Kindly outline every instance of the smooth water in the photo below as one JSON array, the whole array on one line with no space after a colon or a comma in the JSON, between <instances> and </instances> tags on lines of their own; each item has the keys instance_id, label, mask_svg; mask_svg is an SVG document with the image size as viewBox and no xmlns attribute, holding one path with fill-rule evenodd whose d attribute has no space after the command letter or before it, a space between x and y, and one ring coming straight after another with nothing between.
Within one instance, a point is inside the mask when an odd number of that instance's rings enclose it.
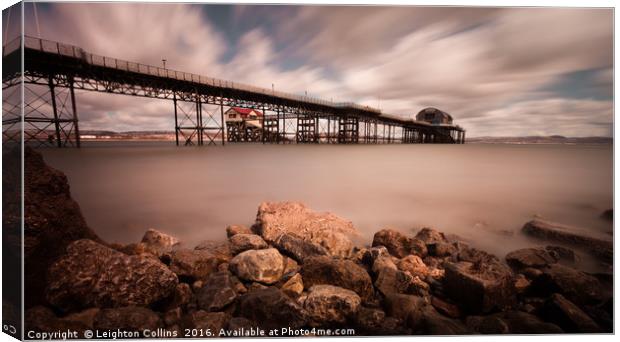
<instances>
[{"instance_id":1,"label":"smooth water","mask_svg":"<svg viewBox=\"0 0 620 342\"><path fill-rule=\"evenodd\" d=\"M155 228L178 237L190 246L206 239L224 239L227 224L253 224L259 203L263 201L302 201L312 209L332 212L353 222L369 243L376 231L384 227L394 227L404 231L414 231L423 226L431 226L459 236L471 244L502 256L511 250L538 243L520 234L520 227L536 215L565 224L586 227L596 234L611 236L612 224L599 218L600 212L613 206L613 154L611 145L319 145L279 145L243 144L209 147L176 147L166 143L87 143L83 149L49 149L43 151L46 162L68 175L73 197L77 200L89 225L106 241L126 243L139 241L146 229Z\"/></svg>"}]
</instances>

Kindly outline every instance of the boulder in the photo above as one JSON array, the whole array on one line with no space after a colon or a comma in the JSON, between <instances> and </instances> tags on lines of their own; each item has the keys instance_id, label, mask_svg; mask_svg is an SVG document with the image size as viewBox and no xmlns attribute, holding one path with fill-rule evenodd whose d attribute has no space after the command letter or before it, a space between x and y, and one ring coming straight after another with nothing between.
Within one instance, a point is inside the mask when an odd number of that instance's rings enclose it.
<instances>
[{"instance_id":1,"label":"boulder","mask_svg":"<svg viewBox=\"0 0 620 342\"><path fill-rule=\"evenodd\" d=\"M333 256L348 257L351 253L353 246L352 239L359 235L351 222L343 219L331 213L321 213L312 211L300 203L292 202L265 202L260 204L254 229L269 243L275 243L281 234L291 233L322 246Z\"/></svg>"},{"instance_id":2,"label":"boulder","mask_svg":"<svg viewBox=\"0 0 620 342\"><path fill-rule=\"evenodd\" d=\"M64 317L63 320L78 323L83 325L90 329L94 329L94 320L95 316L99 313L100 309L98 308L90 308L79 312L72 313Z\"/></svg>"},{"instance_id":3,"label":"boulder","mask_svg":"<svg viewBox=\"0 0 620 342\"><path fill-rule=\"evenodd\" d=\"M443 233L439 232L433 228L425 227L420 230L416 235L415 238L422 241L426 244L447 243L448 241Z\"/></svg>"},{"instance_id":4,"label":"boulder","mask_svg":"<svg viewBox=\"0 0 620 342\"><path fill-rule=\"evenodd\" d=\"M235 234L229 239L231 252L234 256L235 255L247 250L258 249L263 249L268 248L267 244L259 235L253 234Z\"/></svg>"},{"instance_id":5,"label":"boulder","mask_svg":"<svg viewBox=\"0 0 620 342\"><path fill-rule=\"evenodd\" d=\"M485 316L471 316L467 317L466 322L469 329L474 333L493 334L558 334L563 333L561 328L554 324L542 321L537 317L531 314L525 312L512 310Z\"/></svg>"},{"instance_id":6,"label":"boulder","mask_svg":"<svg viewBox=\"0 0 620 342\"><path fill-rule=\"evenodd\" d=\"M179 324L182 316L182 312L181 308L177 307L177 308L166 311L163 316L163 320L166 327L174 326L175 325Z\"/></svg>"},{"instance_id":7,"label":"boulder","mask_svg":"<svg viewBox=\"0 0 620 342\"><path fill-rule=\"evenodd\" d=\"M294 298L300 296L304 289L304 285L302 277L299 273L297 273L289 279L282 285L281 290L286 294Z\"/></svg>"},{"instance_id":8,"label":"boulder","mask_svg":"<svg viewBox=\"0 0 620 342\"><path fill-rule=\"evenodd\" d=\"M242 316L256 323L263 329L279 329L283 327L289 327L293 329L299 328L305 326L307 322L307 314L303 308L280 290L274 287L268 287L268 288L253 290L241 296L238 302L237 312L237 316Z\"/></svg>"},{"instance_id":9,"label":"boulder","mask_svg":"<svg viewBox=\"0 0 620 342\"><path fill-rule=\"evenodd\" d=\"M553 222L536 219L526 223L522 229L524 233L538 238L570 244L589 250L592 253L606 260L613 260L613 241L610 239L605 239L601 236L593 236L591 231L582 228L572 227Z\"/></svg>"},{"instance_id":10,"label":"boulder","mask_svg":"<svg viewBox=\"0 0 620 342\"><path fill-rule=\"evenodd\" d=\"M431 305L440 313L446 316L453 318L460 318L461 314L459 309L457 305L453 304L436 296L431 296Z\"/></svg>"},{"instance_id":11,"label":"boulder","mask_svg":"<svg viewBox=\"0 0 620 342\"><path fill-rule=\"evenodd\" d=\"M162 263L140 256L128 256L91 240L78 240L69 245L67 253L51 266L48 273L49 282L46 291L48 301L57 308L64 311L68 311L95 306L104 308L109 307L140 305L146 306L163 299L172 294L178 282L178 277Z\"/></svg>"},{"instance_id":12,"label":"boulder","mask_svg":"<svg viewBox=\"0 0 620 342\"><path fill-rule=\"evenodd\" d=\"M327 249L320 245L307 240L305 240L293 234L285 233L279 236L274 243L274 246L283 254L295 260L300 263L303 263L305 259L313 256L328 255L329 253Z\"/></svg>"},{"instance_id":13,"label":"boulder","mask_svg":"<svg viewBox=\"0 0 620 342\"><path fill-rule=\"evenodd\" d=\"M257 325L257 324L248 319L244 317L234 317L229 320L227 327L228 330L233 331L256 329Z\"/></svg>"},{"instance_id":14,"label":"boulder","mask_svg":"<svg viewBox=\"0 0 620 342\"><path fill-rule=\"evenodd\" d=\"M360 329L362 334L380 334L383 327L383 323L385 320L386 316L385 312L379 309L373 308L360 307L357 314L355 318L355 322L356 328Z\"/></svg>"},{"instance_id":15,"label":"boulder","mask_svg":"<svg viewBox=\"0 0 620 342\"><path fill-rule=\"evenodd\" d=\"M247 227L243 225L230 225L226 227L227 238L228 237L229 238L237 234L252 234L252 230Z\"/></svg>"},{"instance_id":16,"label":"boulder","mask_svg":"<svg viewBox=\"0 0 620 342\"><path fill-rule=\"evenodd\" d=\"M25 311L24 318L25 331L32 331L38 333L52 333L60 331L65 331L69 330L78 332L78 338L84 338L83 332L88 329L92 329L92 326L88 326L80 322L58 318L51 309L41 306L36 306Z\"/></svg>"},{"instance_id":17,"label":"boulder","mask_svg":"<svg viewBox=\"0 0 620 342\"><path fill-rule=\"evenodd\" d=\"M598 333L603 332L597 323L578 307L560 294L554 293L549 299L543 309L543 317L548 321L556 324L562 328L566 333Z\"/></svg>"},{"instance_id":18,"label":"boulder","mask_svg":"<svg viewBox=\"0 0 620 342\"><path fill-rule=\"evenodd\" d=\"M374 234L372 245L373 247L380 246L385 246L390 254L398 258L402 258L408 255L413 254L423 257L427 254L426 245L422 241L405 235L402 233L392 229L383 229Z\"/></svg>"},{"instance_id":19,"label":"boulder","mask_svg":"<svg viewBox=\"0 0 620 342\"><path fill-rule=\"evenodd\" d=\"M341 325L345 323L351 318L355 316L361 305L361 298L353 291L339 287L330 285L315 285L310 288L309 293L304 303L304 308L307 312L310 326L319 327L335 325Z\"/></svg>"},{"instance_id":20,"label":"boulder","mask_svg":"<svg viewBox=\"0 0 620 342\"><path fill-rule=\"evenodd\" d=\"M431 335L461 335L468 334L469 332L466 326L460 321L455 319L451 319L440 314L431 306L424 306L421 311L420 323L422 332Z\"/></svg>"},{"instance_id":21,"label":"boulder","mask_svg":"<svg viewBox=\"0 0 620 342\"><path fill-rule=\"evenodd\" d=\"M559 293L563 295L570 301L579 305L597 304L605 300L611 296L600 283L598 279L584 272L559 264L552 264L543 269L541 275L533 280L532 285L533 290L544 295L545 294Z\"/></svg>"},{"instance_id":22,"label":"boulder","mask_svg":"<svg viewBox=\"0 0 620 342\"><path fill-rule=\"evenodd\" d=\"M530 267L537 268L543 267L557 262L559 258L554 254L542 248L524 248L522 249L516 250L509 253L505 256L507 262L513 269L518 270Z\"/></svg>"},{"instance_id":23,"label":"boulder","mask_svg":"<svg viewBox=\"0 0 620 342\"><path fill-rule=\"evenodd\" d=\"M178 249L169 253L165 257L169 259L169 269L173 272L180 278L190 282L201 279L206 279L211 274L217 271L221 259L209 251L205 250Z\"/></svg>"},{"instance_id":24,"label":"boulder","mask_svg":"<svg viewBox=\"0 0 620 342\"><path fill-rule=\"evenodd\" d=\"M211 275L204 283L203 286L196 291L196 301L198 308L207 311L220 311L230 304L234 302L237 297L237 293L233 284L230 273L226 271L221 271Z\"/></svg>"},{"instance_id":25,"label":"boulder","mask_svg":"<svg viewBox=\"0 0 620 342\"><path fill-rule=\"evenodd\" d=\"M192 337L204 338L207 337L218 337L220 330L226 327L229 317L225 312L209 312L202 310L197 310L199 311L190 312L182 318L182 328L191 330L196 329L197 335Z\"/></svg>"},{"instance_id":26,"label":"boulder","mask_svg":"<svg viewBox=\"0 0 620 342\"><path fill-rule=\"evenodd\" d=\"M453 300L457 303L464 312L473 313L487 313L495 309L502 309L509 306L515 302L515 295L513 275L510 269L496 259L491 259L483 262L474 263L466 261L462 261L454 263L448 261L445 265L445 274L443 282L443 286L446 293Z\"/></svg>"},{"instance_id":27,"label":"boulder","mask_svg":"<svg viewBox=\"0 0 620 342\"><path fill-rule=\"evenodd\" d=\"M441 258L450 256L454 255L458 253L458 248L454 244L445 242L434 242L426 245L427 246L428 254L431 256Z\"/></svg>"},{"instance_id":28,"label":"boulder","mask_svg":"<svg viewBox=\"0 0 620 342\"><path fill-rule=\"evenodd\" d=\"M365 301L369 300L374 296L374 292L371 278L365 269L357 264L349 260L333 258L328 256L318 256L306 259L301 271L305 288L308 289L315 285L319 285L323 284L339 286L354 291Z\"/></svg>"},{"instance_id":29,"label":"boulder","mask_svg":"<svg viewBox=\"0 0 620 342\"><path fill-rule=\"evenodd\" d=\"M389 316L397 319L404 324L415 330L415 329L419 328L419 324L422 314L422 310L427 304L423 298L418 296L394 293L392 293L386 296L384 306L386 310L386 314Z\"/></svg>"},{"instance_id":30,"label":"boulder","mask_svg":"<svg viewBox=\"0 0 620 342\"><path fill-rule=\"evenodd\" d=\"M3 200L2 219L4 274L21 278L21 266L23 261L23 282L9 282L4 284L3 290L5 301L11 301L16 307L21 307L22 285L24 293L24 304L26 308L46 304L44 291L47 286L46 271L65 252L68 245L76 240L87 239L102 243L100 239L87 225L83 217L78 203L73 200L67 178L63 173L48 166L40 153L25 145L22 153L22 148L14 148L3 154L3 164L2 181ZM24 202L23 213L23 237L22 234L22 198ZM21 167L23 161L23 171Z\"/></svg>"},{"instance_id":31,"label":"boulder","mask_svg":"<svg viewBox=\"0 0 620 342\"><path fill-rule=\"evenodd\" d=\"M269 249L253 250L249 250L236 255L230 262L230 270L238 277L243 280L260 282L266 284L271 284L275 283L282 277L284 270L284 258L274 247Z\"/></svg>"},{"instance_id":32,"label":"boulder","mask_svg":"<svg viewBox=\"0 0 620 342\"><path fill-rule=\"evenodd\" d=\"M557 257L559 261L563 262L567 264L574 264L580 260L579 256L572 249L561 246L550 245L545 247L547 251Z\"/></svg>"},{"instance_id":33,"label":"boulder","mask_svg":"<svg viewBox=\"0 0 620 342\"><path fill-rule=\"evenodd\" d=\"M386 256L380 256L376 258L374 262L371 266L371 270L374 275L377 276L381 273L382 270L388 268L394 270L398 270L396 263L400 260L396 258L389 255Z\"/></svg>"},{"instance_id":34,"label":"boulder","mask_svg":"<svg viewBox=\"0 0 620 342\"><path fill-rule=\"evenodd\" d=\"M193 293L191 288L189 284L185 283L179 283L176 287L173 294L169 297L162 301L159 306L160 310L166 311L177 308L184 308L193 298Z\"/></svg>"},{"instance_id":35,"label":"boulder","mask_svg":"<svg viewBox=\"0 0 620 342\"><path fill-rule=\"evenodd\" d=\"M407 294L417 294L423 295L425 294L419 290L427 290L427 288L420 289L420 281L418 277L411 276L408 272L404 272L399 270L387 267L380 270L374 284L377 290L385 296L396 293Z\"/></svg>"},{"instance_id":36,"label":"boulder","mask_svg":"<svg viewBox=\"0 0 620 342\"><path fill-rule=\"evenodd\" d=\"M208 241L203 241L197 245L194 249L196 250L210 252L218 261L219 264L229 262L233 255L232 254L230 248L230 243L227 241L216 241L206 240Z\"/></svg>"},{"instance_id":37,"label":"boulder","mask_svg":"<svg viewBox=\"0 0 620 342\"><path fill-rule=\"evenodd\" d=\"M155 255L159 256L165 252L171 251L175 247L177 247L180 243L178 239L172 236L156 230L154 229L149 229L144 235L141 241L145 246L148 250L153 251Z\"/></svg>"},{"instance_id":38,"label":"boulder","mask_svg":"<svg viewBox=\"0 0 620 342\"><path fill-rule=\"evenodd\" d=\"M401 259L400 259L397 266L402 271L409 272L410 275L414 276L418 276L424 278L429 275L429 270L426 266L423 261L419 256L415 255L409 255Z\"/></svg>"},{"instance_id":39,"label":"boulder","mask_svg":"<svg viewBox=\"0 0 620 342\"><path fill-rule=\"evenodd\" d=\"M147 308L134 306L126 306L128 307L123 307L104 309L100 310L94 319L94 328L98 330L115 331L120 330L130 332L138 331L142 334L143 330L148 329L154 331L164 327L163 323L158 314Z\"/></svg>"}]
</instances>

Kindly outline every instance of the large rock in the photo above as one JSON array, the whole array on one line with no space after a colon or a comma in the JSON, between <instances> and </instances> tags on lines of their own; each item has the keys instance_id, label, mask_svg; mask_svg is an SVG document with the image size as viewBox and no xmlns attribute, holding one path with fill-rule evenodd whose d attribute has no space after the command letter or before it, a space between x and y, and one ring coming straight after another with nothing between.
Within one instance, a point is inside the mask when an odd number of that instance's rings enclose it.
<instances>
[{"instance_id":1,"label":"large rock","mask_svg":"<svg viewBox=\"0 0 620 342\"><path fill-rule=\"evenodd\" d=\"M506 256L507 263L514 269L518 270L530 267L537 268L546 266L558 262L558 256L542 248L525 248L510 252Z\"/></svg>"},{"instance_id":2,"label":"large rock","mask_svg":"<svg viewBox=\"0 0 620 342\"><path fill-rule=\"evenodd\" d=\"M613 260L613 241L610 239L606 239L601 236L593 236L591 231L582 228L572 227L552 222L536 219L526 223L522 229L525 234L548 240L571 244L588 250L592 253L607 260Z\"/></svg>"},{"instance_id":3,"label":"large rock","mask_svg":"<svg viewBox=\"0 0 620 342\"><path fill-rule=\"evenodd\" d=\"M420 320L421 332L431 335L462 335L467 334L470 332L465 325L460 321L455 319L451 319L440 314L431 306L428 305L423 307Z\"/></svg>"},{"instance_id":4,"label":"large rock","mask_svg":"<svg viewBox=\"0 0 620 342\"><path fill-rule=\"evenodd\" d=\"M158 314L149 309L143 307L130 306L126 307L113 308L100 310L94 319L94 328L103 331L115 331L119 330L129 332L139 332L141 335L145 328L155 332L158 328L163 328L163 323Z\"/></svg>"},{"instance_id":5,"label":"large rock","mask_svg":"<svg viewBox=\"0 0 620 342\"><path fill-rule=\"evenodd\" d=\"M422 241L408 236L398 231L391 229L383 229L374 234L372 245L373 247L382 246L386 247L390 254L398 258L402 258L408 255L413 254L423 257L427 254L426 244Z\"/></svg>"},{"instance_id":6,"label":"large rock","mask_svg":"<svg viewBox=\"0 0 620 342\"><path fill-rule=\"evenodd\" d=\"M208 250L201 250L179 249L173 251L163 257L170 259L169 260L169 268L180 278L189 281L201 279L206 279L211 274L217 271L219 265L222 261L222 259Z\"/></svg>"},{"instance_id":7,"label":"large rock","mask_svg":"<svg viewBox=\"0 0 620 342\"><path fill-rule=\"evenodd\" d=\"M327 249L322 246L312 242L310 240L306 240L293 234L286 233L279 236L274 243L274 246L283 254L295 260L300 263L303 263L305 259L313 256L328 255L329 253Z\"/></svg>"},{"instance_id":8,"label":"large rock","mask_svg":"<svg viewBox=\"0 0 620 342\"><path fill-rule=\"evenodd\" d=\"M447 243L448 241L444 234L432 228L426 227L420 230L416 235L415 238L422 241L426 244L431 244L443 242L443 243Z\"/></svg>"},{"instance_id":9,"label":"large rock","mask_svg":"<svg viewBox=\"0 0 620 342\"><path fill-rule=\"evenodd\" d=\"M226 227L227 238L228 237L229 238L237 234L252 234L252 230L247 227L243 225L230 225Z\"/></svg>"},{"instance_id":10,"label":"large rock","mask_svg":"<svg viewBox=\"0 0 620 342\"><path fill-rule=\"evenodd\" d=\"M581 305L596 304L602 302L611 296L598 279L584 272L565 266L558 264L552 264L543 269L541 275L534 279L531 286L536 291L543 294L561 293L572 302Z\"/></svg>"},{"instance_id":11,"label":"large rock","mask_svg":"<svg viewBox=\"0 0 620 342\"><path fill-rule=\"evenodd\" d=\"M218 259L218 262L221 263L229 262L233 256L230 249L230 243L227 241L218 241L206 240L198 244L194 249L197 250L209 252Z\"/></svg>"},{"instance_id":12,"label":"large rock","mask_svg":"<svg viewBox=\"0 0 620 342\"><path fill-rule=\"evenodd\" d=\"M403 294L393 293L386 296L385 303L386 312L389 316L397 319L411 328L415 329L419 328L419 324L422 314L422 310L427 304L423 298L418 296Z\"/></svg>"},{"instance_id":13,"label":"large rock","mask_svg":"<svg viewBox=\"0 0 620 342\"><path fill-rule=\"evenodd\" d=\"M304 289L304 285L302 276L298 273L297 273L289 279L282 285L281 290L285 293L293 298L297 297L301 295Z\"/></svg>"},{"instance_id":14,"label":"large rock","mask_svg":"<svg viewBox=\"0 0 620 342\"><path fill-rule=\"evenodd\" d=\"M82 215L79 205L72 199L67 178L63 173L46 165L41 154L26 146L23 151L23 160L20 147L3 154L3 206L2 220L4 271L6 276L20 277L22 261L24 264L24 303L26 308L45 303L44 289L47 285L46 271L64 252L71 242L82 239L89 239L100 242L99 238L87 225ZM18 282L8 282L3 288L5 300L11 301L17 306L21 306L21 298L22 284ZM24 203L23 222L23 245L22 242L22 214L21 210L22 190ZM22 187L22 160L23 162L23 190Z\"/></svg>"},{"instance_id":15,"label":"large rock","mask_svg":"<svg viewBox=\"0 0 620 342\"><path fill-rule=\"evenodd\" d=\"M274 247L269 249L253 250L249 250L236 255L230 262L230 269L235 275L244 280L260 282L266 284L271 284L275 283L282 277L284 270L284 258Z\"/></svg>"},{"instance_id":16,"label":"large rock","mask_svg":"<svg viewBox=\"0 0 620 342\"><path fill-rule=\"evenodd\" d=\"M79 240L69 245L66 255L57 260L50 268L48 274L49 283L46 292L48 301L58 309L66 311L94 306L101 307L114 307L136 305L148 305L168 297L174 290L178 282L178 277L163 264L152 259L139 256L129 256L104 246L91 240Z\"/></svg>"},{"instance_id":17,"label":"large rock","mask_svg":"<svg viewBox=\"0 0 620 342\"><path fill-rule=\"evenodd\" d=\"M466 320L467 326L473 333L492 334L557 334L564 333L562 329L556 325L548 322L544 322L534 315L525 312L512 310L485 316L469 316Z\"/></svg>"},{"instance_id":18,"label":"large rock","mask_svg":"<svg viewBox=\"0 0 620 342\"><path fill-rule=\"evenodd\" d=\"M199 310L187 314L187 315L182 318L182 327L185 329L190 329L190 333L196 332L196 336L190 335L190 337L200 338L211 337L219 337L220 330L227 326L228 321L230 318L225 312L208 312L203 310Z\"/></svg>"},{"instance_id":19,"label":"large rock","mask_svg":"<svg viewBox=\"0 0 620 342\"><path fill-rule=\"evenodd\" d=\"M144 235L141 241L148 249L154 252L159 256L165 252L169 251L180 244L179 240L172 236L156 230L154 229L149 229Z\"/></svg>"},{"instance_id":20,"label":"large rock","mask_svg":"<svg viewBox=\"0 0 620 342\"><path fill-rule=\"evenodd\" d=\"M419 256L413 255L409 255L399 260L398 264L398 268L403 271L408 272L413 276L418 276L424 278L429 275L429 270L423 261Z\"/></svg>"},{"instance_id":21,"label":"large rock","mask_svg":"<svg viewBox=\"0 0 620 342\"><path fill-rule=\"evenodd\" d=\"M245 317L252 321L257 323L260 328L267 329L279 329L285 327L289 327L293 329L299 328L305 326L307 322L307 314L303 308L280 290L274 287L270 287L262 289L257 289L249 292L240 297L236 315Z\"/></svg>"},{"instance_id":22,"label":"large rock","mask_svg":"<svg viewBox=\"0 0 620 342\"><path fill-rule=\"evenodd\" d=\"M347 322L351 318L355 316L361 305L361 299L356 293L350 290L335 286L329 285L315 285L310 288L309 293L304 303L304 307L308 314L309 320L309 325L317 327L336 325L341 325Z\"/></svg>"},{"instance_id":23,"label":"large rock","mask_svg":"<svg viewBox=\"0 0 620 342\"><path fill-rule=\"evenodd\" d=\"M238 254L247 250L258 249L263 249L268 248L267 244L259 235L253 234L235 234L229 239L231 252L234 255Z\"/></svg>"},{"instance_id":24,"label":"large rock","mask_svg":"<svg viewBox=\"0 0 620 342\"><path fill-rule=\"evenodd\" d=\"M77 335L73 338L84 338L83 332L88 329L93 329L85 324L72 320L64 319L57 317L51 309L41 306L36 306L25 311L24 316L25 331L32 331L36 333L46 333L50 334L55 332L71 330L72 331L77 331Z\"/></svg>"},{"instance_id":25,"label":"large rock","mask_svg":"<svg viewBox=\"0 0 620 342\"><path fill-rule=\"evenodd\" d=\"M553 294L549 299L543 309L545 319L560 326L565 332L572 333L596 333L603 332L596 322L578 307L560 294Z\"/></svg>"},{"instance_id":26,"label":"large rock","mask_svg":"<svg viewBox=\"0 0 620 342\"><path fill-rule=\"evenodd\" d=\"M475 313L481 312L486 313L496 309L502 309L509 306L514 302L515 298L514 282L513 275L509 267L503 264L496 259L492 258L474 263L468 261L450 262L445 263L445 274L443 282L443 286L445 291L461 308L464 312Z\"/></svg>"},{"instance_id":27,"label":"large rock","mask_svg":"<svg viewBox=\"0 0 620 342\"><path fill-rule=\"evenodd\" d=\"M354 245L352 239L358 236L358 232L350 221L345 220L331 213L321 213L312 211L300 203L292 202L265 202L260 204L254 229L269 243L275 243L281 234L291 233L324 247L332 256L348 257Z\"/></svg>"},{"instance_id":28,"label":"large rock","mask_svg":"<svg viewBox=\"0 0 620 342\"><path fill-rule=\"evenodd\" d=\"M370 300L374 294L371 277L364 268L349 260L333 258L328 256L318 256L306 259L301 271L304 282L304 286L308 289L315 285L325 284L339 286L354 291L364 300Z\"/></svg>"},{"instance_id":29,"label":"large rock","mask_svg":"<svg viewBox=\"0 0 620 342\"><path fill-rule=\"evenodd\" d=\"M210 276L205 282L202 287L196 291L196 301L199 308L208 311L220 311L230 304L234 302L237 297L234 285L230 275L227 271L220 271Z\"/></svg>"},{"instance_id":30,"label":"large rock","mask_svg":"<svg viewBox=\"0 0 620 342\"><path fill-rule=\"evenodd\" d=\"M425 295L424 291L428 291L428 285L424 286L418 276L413 276L408 272L404 272L400 270L389 267L385 267L378 272L378 276L374 283L375 287L385 296L396 293L407 294L414 294Z\"/></svg>"}]
</instances>

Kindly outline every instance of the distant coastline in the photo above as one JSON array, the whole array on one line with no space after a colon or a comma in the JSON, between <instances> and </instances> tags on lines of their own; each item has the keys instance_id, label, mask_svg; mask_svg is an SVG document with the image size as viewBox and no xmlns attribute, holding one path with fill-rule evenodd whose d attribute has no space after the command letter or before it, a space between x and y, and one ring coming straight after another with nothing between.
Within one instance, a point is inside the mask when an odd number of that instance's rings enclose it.
<instances>
[{"instance_id":1,"label":"distant coastline","mask_svg":"<svg viewBox=\"0 0 620 342\"><path fill-rule=\"evenodd\" d=\"M478 137L466 138L466 143L503 144L613 144L613 137L607 137L596 136L588 137L568 137L557 135L549 136L534 136L512 137ZM81 139L85 141L175 141L175 134L173 131L127 131L123 132L92 130L83 130L81 133Z\"/></svg>"}]
</instances>

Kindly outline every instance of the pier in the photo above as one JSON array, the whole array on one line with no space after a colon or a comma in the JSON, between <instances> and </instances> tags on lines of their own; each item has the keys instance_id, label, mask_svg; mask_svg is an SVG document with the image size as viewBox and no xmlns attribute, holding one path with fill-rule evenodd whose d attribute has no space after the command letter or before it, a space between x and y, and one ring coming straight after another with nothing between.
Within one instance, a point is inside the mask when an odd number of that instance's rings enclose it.
<instances>
[{"instance_id":1,"label":"pier","mask_svg":"<svg viewBox=\"0 0 620 342\"><path fill-rule=\"evenodd\" d=\"M348 102L336 102L278 91L210 77L88 53L80 47L27 36L12 41L3 46L3 141L21 141L21 133L25 142L37 146L80 147L79 117L77 107L76 90L82 90L132 96L171 100L171 113L173 117L176 145L214 145L238 142L319 144L442 143L463 144L465 139L465 129L455 124L437 124L384 113L379 109ZM259 111L258 125L249 130L245 121L227 124L224 112L231 107L249 108ZM24 103L20 94L23 79Z\"/></svg>"}]
</instances>

